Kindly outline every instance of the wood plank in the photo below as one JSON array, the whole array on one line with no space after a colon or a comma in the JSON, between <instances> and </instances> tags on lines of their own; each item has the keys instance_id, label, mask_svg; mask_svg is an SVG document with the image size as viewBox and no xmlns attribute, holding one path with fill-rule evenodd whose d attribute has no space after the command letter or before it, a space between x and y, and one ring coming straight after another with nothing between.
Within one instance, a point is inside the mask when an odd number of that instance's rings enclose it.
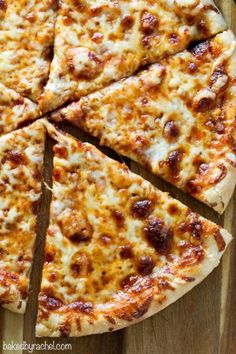
<instances>
[{"instance_id":1,"label":"wood plank","mask_svg":"<svg viewBox=\"0 0 236 354\"><path fill-rule=\"evenodd\" d=\"M17 352L15 351L6 351L2 349L3 342L5 344L11 344L12 342L17 343L21 343L22 341L23 336L24 320L24 316L22 315L16 314L4 309L1 309L0 318L0 325L1 323L0 330L0 344L1 342L0 352L1 354L1 349L3 354L7 353L8 354L14 354ZM17 354L22 354L22 351L18 350Z\"/></svg>"},{"instance_id":2,"label":"wood plank","mask_svg":"<svg viewBox=\"0 0 236 354\"><path fill-rule=\"evenodd\" d=\"M236 280L235 276L236 262L236 244L235 237L232 243L223 260L222 266L221 291L221 312L220 335L220 341L219 354L235 354L236 352L236 310L235 312L236 304L236 300L235 296L236 290ZM236 192L230 205L225 214L224 222L224 226L236 237L236 222L235 218L236 212Z\"/></svg>"},{"instance_id":3,"label":"wood plank","mask_svg":"<svg viewBox=\"0 0 236 354\"><path fill-rule=\"evenodd\" d=\"M215 2L223 14L230 29L232 29L234 32L235 34L236 28L236 8L235 1L233 0L215 0Z\"/></svg>"},{"instance_id":4,"label":"wood plank","mask_svg":"<svg viewBox=\"0 0 236 354\"><path fill-rule=\"evenodd\" d=\"M234 238L234 240L224 257L221 267L222 272L221 277L221 302L220 333L219 354L236 354L236 314L235 310L236 304L235 294L236 290L236 279L234 275L236 267L236 243ZM227 1L219 0L217 3L223 13L230 28L236 33L236 6L234 1ZM236 212L236 192L224 216L224 227L231 232L234 237L236 236L236 222L235 218Z\"/></svg>"}]
</instances>

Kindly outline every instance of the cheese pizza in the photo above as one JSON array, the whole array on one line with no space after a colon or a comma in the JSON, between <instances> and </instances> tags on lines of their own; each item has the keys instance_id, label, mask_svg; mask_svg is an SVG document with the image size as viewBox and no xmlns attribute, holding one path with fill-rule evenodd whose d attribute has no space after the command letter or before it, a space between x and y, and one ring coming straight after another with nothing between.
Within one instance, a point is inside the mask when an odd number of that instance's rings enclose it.
<instances>
[{"instance_id":1,"label":"cheese pizza","mask_svg":"<svg viewBox=\"0 0 236 354\"><path fill-rule=\"evenodd\" d=\"M224 211L233 193L236 181L236 134L236 39L231 31L225 31L212 39L204 42L151 66L137 75L113 84L102 90L91 94L53 114L53 119L58 121L67 120L77 125L99 139L102 145L107 145L119 153L137 161L153 172L212 207L220 213Z\"/></svg>"},{"instance_id":2,"label":"cheese pizza","mask_svg":"<svg viewBox=\"0 0 236 354\"><path fill-rule=\"evenodd\" d=\"M78 336L116 330L141 320L159 311L176 300L205 278L217 265L231 237L227 232L211 222L201 217L168 195L155 188L148 182L129 171L127 167L107 157L89 143L82 143L74 138L60 132L45 121L48 131L55 140L53 170L53 194L51 206L50 224L47 233L43 274L39 299L39 308L36 331L36 336Z\"/></svg>"},{"instance_id":3,"label":"cheese pizza","mask_svg":"<svg viewBox=\"0 0 236 354\"><path fill-rule=\"evenodd\" d=\"M53 110L69 100L74 100L106 85L110 82L132 74L142 65L146 65L154 62L160 58L180 51L186 48L191 41L210 37L226 28L223 18L212 0L134 0L130 1L122 0L62 0L59 7L55 30L54 56L50 72L50 76L44 92L40 100L40 104L43 111Z\"/></svg>"},{"instance_id":4,"label":"cheese pizza","mask_svg":"<svg viewBox=\"0 0 236 354\"><path fill-rule=\"evenodd\" d=\"M30 271L33 259L33 254L36 235L36 228L37 214L41 192L41 186L45 131L44 127L39 121L30 126L0 137L0 159L1 163L0 170L0 305L15 312L23 313L25 310L29 289L29 283Z\"/></svg>"},{"instance_id":5,"label":"cheese pizza","mask_svg":"<svg viewBox=\"0 0 236 354\"><path fill-rule=\"evenodd\" d=\"M6 87L0 83L0 89L1 93L0 98L0 135L8 133L13 130L25 123L34 119L40 116L40 111L37 105L29 99L25 98L15 91Z\"/></svg>"},{"instance_id":6,"label":"cheese pizza","mask_svg":"<svg viewBox=\"0 0 236 354\"><path fill-rule=\"evenodd\" d=\"M0 0L0 82L6 86L15 90L21 94L35 100L39 97L48 78L50 61L51 59L54 36L54 26L56 14L57 0Z\"/></svg>"}]
</instances>

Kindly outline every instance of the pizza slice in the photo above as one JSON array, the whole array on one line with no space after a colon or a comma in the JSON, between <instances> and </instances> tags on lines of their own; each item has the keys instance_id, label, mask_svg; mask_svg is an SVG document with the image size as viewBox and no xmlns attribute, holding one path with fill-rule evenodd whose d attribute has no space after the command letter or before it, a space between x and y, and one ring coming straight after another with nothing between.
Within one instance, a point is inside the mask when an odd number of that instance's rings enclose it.
<instances>
[{"instance_id":1,"label":"pizza slice","mask_svg":"<svg viewBox=\"0 0 236 354\"><path fill-rule=\"evenodd\" d=\"M29 99L25 98L15 91L6 87L0 83L0 89L1 93L0 100L0 135L8 133L15 129L19 126L40 116L40 111L37 105Z\"/></svg>"},{"instance_id":2,"label":"pizza slice","mask_svg":"<svg viewBox=\"0 0 236 354\"><path fill-rule=\"evenodd\" d=\"M38 209L41 190L45 130L43 125L38 121L30 126L16 131L0 137L0 158L1 162L0 173L0 305L15 312L23 313L25 310L29 289L29 283L30 271L32 263L36 232L37 213Z\"/></svg>"},{"instance_id":3,"label":"pizza slice","mask_svg":"<svg viewBox=\"0 0 236 354\"><path fill-rule=\"evenodd\" d=\"M118 1L102 0L83 0L79 1L71 0L61 0L55 28L55 35L54 56L50 72L50 76L44 92L40 100L40 104L43 111L53 110L67 101L79 98L106 85L111 82L133 74L140 66L152 63L161 58L185 49L191 41L210 37L215 34L224 30L226 26L222 16L212 0L173 0L169 1L163 0L154 1L144 0L140 1L134 0L129 1L123 0Z\"/></svg>"},{"instance_id":4,"label":"pizza slice","mask_svg":"<svg viewBox=\"0 0 236 354\"><path fill-rule=\"evenodd\" d=\"M151 66L137 75L113 84L102 90L91 94L53 114L53 119L58 121L67 120L77 125L99 139L101 144L109 146L121 154L137 161L153 172L212 207L220 213L224 211L233 193L236 181L236 137L235 133L236 123L236 41L232 31L226 31L210 40L199 44L190 50L186 50Z\"/></svg>"},{"instance_id":5,"label":"pizza slice","mask_svg":"<svg viewBox=\"0 0 236 354\"><path fill-rule=\"evenodd\" d=\"M148 182L129 171L127 167L107 157L90 144L81 142L70 136L57 131L54 127L45 122L49 133L57 142L54 148L53 177L53 194L51 206L50 224L47 233L45 251L45 259L39 301L39 308L36 331L36 336L79 336L116 330L128 326L157 312L176 300L200 282L219 264L219 260L231 239L228 232L198 215L182 204L154 187Z\"/></svg>"},{"instance_id":6,"label":"pizza slice","mask_svg":"<svg viewBox=\"0 0 236 354\"><path fill-rule=\"evenodd\" d=\"M54 27L56 15L57 0L0 0L0 82L6 86L15 90L21 94L30 98L36 101L42 92L49 75L49 65L51 60L54 35Z\"/></svg>"}]
</instances>

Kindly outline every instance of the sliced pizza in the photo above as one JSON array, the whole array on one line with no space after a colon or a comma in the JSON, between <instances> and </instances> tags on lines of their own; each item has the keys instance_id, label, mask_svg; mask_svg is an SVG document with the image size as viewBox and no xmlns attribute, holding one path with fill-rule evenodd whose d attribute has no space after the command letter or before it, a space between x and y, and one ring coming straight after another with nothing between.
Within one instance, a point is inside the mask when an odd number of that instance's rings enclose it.
<instances>
[{"instance_id":1,"label":"sliced pizza","mask_svg":"<svg viewBox=\"0 0 236 354\"><path fill-rule=\"evenodd\" d=\"M236 135L236 41L232 31L226 31L210 40L199 44L190 50L186 50L151 66L146 70L137 75L113 84L102 90L91 94L53 114L52 118L58 121L67 120L77 125L94 136L100 139L101 144L109 146L119 153L137 161L153 172L212 207L220 213L224 211L233 193L236 181Z\"/></svg>"},{"instance_id":2,"label":"sliced pizza","mask_svg":"<svg viewBox=\"0 0 236 354\"><path fill-rule=\"evenodd\" d=\"M29 280L36 236L36 224L41 188L45 130L43 125L38 121L30 126L16 131L0 137L0 159L1 163L0 172L0 305L15 312L23 313L25 310L29 289Z\"/></svg>"},{"instance_id":3,"label":"sliced pizza","mask_svg":"<svg viewBox=\"0 0 236 354\"><path fill-rule=\"evenodd\" d=\"M182 204L154 187L148 182L129 171L127 167L107 157L89 143L82 143L74 138L60 132L46 122L49 133L57 142L54 148L53 177L53 193L49 226L46 239L44 268L39 299L39 308L36 331L36 336L79 336L116 330L137 322L161 310L179 298L205 278L217 265L231 237L225 230L198 215Z\"/></svg>"},{"instance_id":4,"label":"sliced pizza","mask_svg":"<svg viewBox=\"0 0 236 354\"><path fill-rule=\"evenodd\" d=\"M39 117L41 113L37 105L29 99L25 98L15 91L6 87L0 83L0 89L1 93L0 100L0 135L8 133L23 124Z\"/></svg>"},{"instance_id":5,"label":"sliced pizza","mask_svg":"<svg viewBox=\"0 0 236 354\"><path fill-rule=\"evenodd\" d=\"M0 0L0 82L6 86L15 90L21 94L30 98L36 101L42 92L44 86L48 78L50 60L51 60L54 35L54 27L56 15L57 0Z\"/></svg>"},{"instance_id":6,"label":"sliced pizza","mask_svg":"<svg viewBox=\"0 0 236 354\"><path fill-rule=\"evenodd\" d=\"M83 0L79 1L71 0L61 0L55 30L54 57L52 63L49 80L40 101L42 111L48 111L58 107L68 100L73 100L85 95L121 78L132 74L142 65L150 64L161 58L185 49L191 41L210 37L215 34L224 30L226 26L222 16L212 0L160 0L156 1L144 0L119 1L109 0Z\"/></svg>"}]
</instances>

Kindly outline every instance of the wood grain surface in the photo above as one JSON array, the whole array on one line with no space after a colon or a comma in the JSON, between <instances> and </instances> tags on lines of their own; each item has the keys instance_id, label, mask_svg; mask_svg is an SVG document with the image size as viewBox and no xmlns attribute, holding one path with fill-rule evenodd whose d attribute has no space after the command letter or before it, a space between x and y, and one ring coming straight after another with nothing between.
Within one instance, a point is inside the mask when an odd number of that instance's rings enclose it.
<instances>
[{"instance_id":1,"label":"wood grain surface","mask_svg":"<svg viewBox=\"0 0 236 354\"><path fill-rule=\"evenodd\" d=\"M236 263L236 242L233 241L224 256L220 266L206 279L198 286L174 304L151 318L129 328L112 333L81 338L64 339L46 339L48 344L53 342L58 343L72 343L72 349L62 353L85 354L236 354L236 279L235 275ZM35 260L32 273L32 289L25 316L14 314L6 310L0 309L0 353L11 353L24 354L20 351L4 351L1 344L13 342L18 343L25 341L29 343L43 343L45 339L35 339L34 333L37 305L37 297L42 267L45 232L48 224L48 213L51 196L50 190L44 184L39 221ZM183 202L202 215L217 223L222 225L236 237L236 193L232 199L224 215L220 217L214 211L149 173L135 163L125 159L125 161L133 171L143 176L161 189L168 192L174 197ZM236 6L233 0L217 0L217 4L224 14L230 28L236 31ZM51 150L53 142L48 138L46 145L46 151L44 177L49 186L52 166L52 157ZM97 145L97 141L72 126L65 125L64 129L82 140L91 142ZM113 158L120 159L114 152L104 148L103 151ZM34 353L51 353L48 351L33 351Z\"/></svg>"}]
</instances>

